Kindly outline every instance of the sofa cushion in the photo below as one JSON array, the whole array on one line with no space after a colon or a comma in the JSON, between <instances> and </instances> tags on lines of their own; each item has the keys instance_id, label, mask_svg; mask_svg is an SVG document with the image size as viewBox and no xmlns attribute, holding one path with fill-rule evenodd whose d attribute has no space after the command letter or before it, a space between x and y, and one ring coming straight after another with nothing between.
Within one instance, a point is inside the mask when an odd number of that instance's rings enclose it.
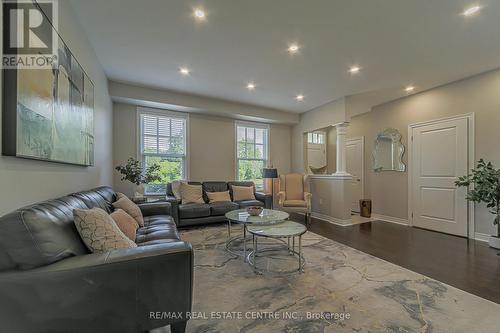
<instances>
[{"instance_id":1,"label":"sofa cushion","mask_svg":"<svg viewBox=\"0 0 500 333\"><path fill-rule=\"evenodd\" d=\"M180 187L182 183L186 183L186 181L176 180L171 183L171 191L173 195L174 195L176 199L180 200L181 198Z\"/></svg>"},{"instance_id":2,"label":"sofa cushion","mask_svg":"<svg viewBox=\"0 0 500 333\"><path fill-rule=\"evenodd\" d=\"M221 192L228 191L229 189L227 182L219 181L208 181L202 183L203 189L206 192Z\"/></svg>"},{"instance_id":3,"label":"sofa cushion","mask_svg":"<svg viewBox=\"0 0 500 333\"><path fill-rule=\"evenodd\" d=\"M251 200L255 200L254 189L254 187L246 186L237 186L233 185L232 188L233 197L233 201Z\"/></svg>"},{"instance_id":4,"label":"sofa cushion","mask_svg":"<svg viewBox=\"0 0 500 333\"><path fill-rule=\"evenodd\" d=\"M229 187L227 182L223 181L208 181L202 183L203 189L203 194L205 202L209 203L210 202L210 198L208 196L208 192L222 192L229 191ZM231 201L231 199L228 200Z\"/></svg>"},{"instance_id":5,"label":"sofa cushion","mask_svg":"<svg viewBox=\"0 0 500 333\"><path fill-rule=\"evenodd\" d=\"M204 203L202 186L200 185L193 185L185 183L181 183L180 188L180 192L181 196L182 204L197 203Z\"/></svg>"},{"instance_id":6,"label":"sofa cushion","mask_svg":"<svg viewBox=\"0 0 500 333\"><path fill-rule=\"evenodd\" d=\"M90 190L74 193L71 195L78 198L84 202L89 209L97 207L102 209L109 213L113 211L112 203L117 200L117 196L112 188L106 186L104 187L100 187Z\"/></svg>"},{"instance_id":7,"label":"sofa cushion","mask_svg":"<svg viewBox=\"0 0 500 333\"><path fill-rule=\"evenodd\" d=\"M231 181L229 182L228 183L229 188L230 190L232 186L237 186L254 187L255 189L255 185L254 182L250 181Z\"/></svg>"},{"instance_id":8,"label":"sofa cushion","mask_svg":"<svg viewBox=\"0 0 500 333\"><path fill-rule=\"evenodd\" d=\"M307 207L307 202L304 200L286 200L283 202L283 206L286 207Z\"/></svg>"},{"instance_id":9,"label":"sofa cushion","mask_svg":"<svg viewBox=\"0 0 500 333\"><path fill-rule=\"evenodd\" d=\"M182 204L178 206L179 210L179 216L181 219L190 218L194 218L205 217L210 216L210 207L208 204L202 203L190 203L188 204Z\"/></svg>"},{"instance_id":10,"label":"sofa cushion","mask_svg":"<svg viewBox=\"0 0 500 333\"><path fill-rule=\"evenodd\" d=\"M146 242L159 241L176 241L180 239L177 229L173 220L171 216L161 215L146 217L145 220L145 226L140 228L137 230L136 243L141 246L145 245Z\"/></svg>"},{"instance_id":11,"label":"sofa cushion","mask_svg":"<svg viewBox=\"0 0 500 333\"><path fill-rule=\"evenodd\" d=\"M84 201L74 196L67 196L39 203L22 208L0 217L0 253L0 271L15 269L27 269L50 264L71 256L88 254L89 251L79 235L73 222L73 209L78 208L84 209L88 208Z\"/></svg>"},{"instance_id":12,"label":"sofa cushion","mask_svg":"<svg viewBox=\"0 0 500 333\"><path fill-rule=\"evenodd\" d=\"M102 209L97 207L90 209L75 209L73 213L74 215L74 223L83 241L92 252L101 253L116 249L132 248L138 246L122 232L108 213Z\"/></svg>"},{"instance_id":13,"label":"sofa cushion","mask_svg":"<svg viewBox=\"0 0 500 333\"><path fill-rule=\"evenodd\" d=\"M169 225L160 225L158 226L142 227L138 229L136 239L136 243L141 243L147 241L161 239L170 239L179 240L180 238L176 227Z\"/></svg>"},{"instance_id":14,"label":"sofa cushion","mask_svg":"<svg viewBox=\"0 0 500 333\"><path fill-rule=\"evenodd\" d=\"M229 187L231 197L233 201L234 201L232 186L236 186L253 187L254 189L254 193L255 191L255 184L251 181L229 181L228 184L228 189Z\"/></svg>"},{"instance_id":15,"label":"sofa cushion","mask_svg":"<svg viewBox=\"0 0 500 333\"><path fill-rule=\"evenodd\" d=\"M121 209L134 218L137 222L139 226L144 226L144 221L142 213L139 207L127 197L123 194L121 193L117 193L117 198L118 200L112 203L113 207L116 209Z\"/></svg>"},{"instance_id":16,"label":"sofa cushion","mask_svg":"<svg viewBox=\"0 0 500 333\"><path fill-rule=\"evenodd\" d=\"M137 244L138 247L154 245L162 244L166 243L177 242L180 240L174 239L154 239L156 240L151 240L138 243Z\"/></svg>"},{"instance_id":17,"label":"sofa cushion","mask_svg":"<svg viewBox=\"0 0 500 333\"><path fill-rule=\"evenodd\" d=\"M233 202L214 202L209 204L212 216L218 216L223 215L230 211L234 210L239 209L239 205L237 203Z\"/></svg>"},{"instance_id":18,"label":"sofa cushion","mask_svg":"<svg viewBox=\"0 0 500 333\"><path fill-rule=\"evenodd\" d=\"M139 226L136 220L128 214L122 209L118 209L109 215L114 221L122 232L130 239L134 241L136 237L136 231Z\"/></svg>"},{"instance_id":19,"label":"sofa cushion","mask_svg":"<svg viewBox=\"0 0 500 333\"><path fill-rule=\"evenodd\" d=\"M264 203L260 201L256 200L243 200L234 202L238 204L240 208L243 208L251 206L259 206L264 207Z\"/></svg>"},{"instance_id":20,"label":"sofa cushion","mask_svg":"<svg viewBox=\"0 0 500 333\"><path fill-rule=\"evenodd\" d=\"M209 202L209 203L222 202L231 202L231 198L228 190L223 192L205 192L206 196L207 195Z\"/></svg>"},{"instance_id":21,"label":"sofa cushion","mask_svg":"<svg viewBox=\"0 0 500 333\"><path fill-rule=\"evenodd\" d=\"M158 225L168 225L175 226L175 224L174 220L171 216L165 215L154 215L152 216L148 216L144 217L144 221L145 227L149 226Z\"/></svg>"}]
</instances>

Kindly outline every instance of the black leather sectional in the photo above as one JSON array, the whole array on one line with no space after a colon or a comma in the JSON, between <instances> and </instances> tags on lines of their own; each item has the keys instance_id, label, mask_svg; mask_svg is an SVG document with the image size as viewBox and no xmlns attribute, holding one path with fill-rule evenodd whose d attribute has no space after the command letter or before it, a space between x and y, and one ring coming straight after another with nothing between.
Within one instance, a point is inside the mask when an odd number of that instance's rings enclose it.
<instances>
[{"instance_id":1,"label":"black leather sectional","mask_svg":"<svg viewBox=\"0 0 500 333\"><path fill-rule=\"evenodd\" d=\"M166 202L140 204L146 225L138 230L136 241L138 248L115 250L100 254L91 254L81 239L73 223L73 209L99 207L110 213L113 209L111 203L117 198L115 193L110 187L101 187L93 190L77 193L32 205L0 217L0 332L139 332L170 325L173 332L184 332L186 324L186 313L191 312L193 283L193 251L190 244L181 240L172 216L172 206ZM171 316L180 313L184 316Z\"/></svg>"},{"instance_id":2,"label":"black leather sectional","mask_svg":"<svg viewBox=\"0 0 500 333\"><path fill-rule=\"evenodd\" d=\"M182 227L202 224L223 222L227 221L225 214L232 210L253 206L261 206L265 208L271 208L272 204L272 195L255 191L255 187L253 182L240 182L208 181L206 182L187 182L192 185L202 185L203 191L204 203L194 203L182 204L180 200L176 199L173 193L171 184L167 184L167 200L172 206L172 212L177 226ZM231 198L233 201L232 185L239 186L250 186L254 188L255 200L249 200L226 202L209 203L206 192L223 192L229 190Z\"/></svg>"}]
</instances>

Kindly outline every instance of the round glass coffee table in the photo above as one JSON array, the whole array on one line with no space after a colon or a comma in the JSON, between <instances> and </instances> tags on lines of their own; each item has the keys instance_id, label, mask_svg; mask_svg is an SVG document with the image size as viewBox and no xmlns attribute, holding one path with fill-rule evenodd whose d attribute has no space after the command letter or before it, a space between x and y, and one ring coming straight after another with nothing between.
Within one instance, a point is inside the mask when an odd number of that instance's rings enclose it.
<instances>
[{"instance_id":1,"label":"round glass coffee table","mask_svg":"<svg viewBox=\"0 0 500 333\"><path fill-rule=\"evenodd\" d=\"M257 225L261 226L278 224L282 223L289 218L289 214L285 212L276 210L264 209L260 215L256 216L250 216L245 209L238 209L226 213L225 216L228 220L228 238L226 242L226 250L233 255L243 256L244 260L247 261L247 248L246 244L247 232L247 225ZM232 222L243 225L243 236L239 235L231 238L231 224ZM243 242L243 249L236 249L234 245L235 242Z\"/></svg>"},{"instance_id":2,"label":"round glass coffee table","mask_svg":"<svg viewBox=\"0 0 500 333\"><path fill-rule=\"evenodd\" d=\"M291 221L286 221L282 223L273 225L250 225L246 228L251 235L252 233L253 243L253 249L248 256L248 262L254 269L255 273L263 273L257 269L256 258L259 254L263 254L267 252L273 252L280 249L275 247L258 249L258 239L261 237L279 240L286 244L287 253L297 257L298 259L298 269L291 271L281 271L277 273L286 273L303 272L303 268L306 263L302 254L302 235L307 232L307 228L302 224ZM298 237L298 253L295 249L295 237ZM292 239L292 247L290 247L290 239ZM287 239L286 243L283 239ZM272 272L268 268L267 271Z\"/></svg>"}]
</instances>

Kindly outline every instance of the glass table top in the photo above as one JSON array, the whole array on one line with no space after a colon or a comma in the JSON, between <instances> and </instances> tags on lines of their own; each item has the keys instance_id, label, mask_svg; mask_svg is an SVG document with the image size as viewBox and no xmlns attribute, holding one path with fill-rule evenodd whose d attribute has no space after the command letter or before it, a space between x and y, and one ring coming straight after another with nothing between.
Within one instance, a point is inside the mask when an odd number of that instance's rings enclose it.
<instances>
[{"instance_id":1,"label":"glass table top","mask_svg":"<svg viewBox=\"0 0 500 333\"><path fill-rule=\"evenodd\" d=\"M259 216L251 216L247 213L246 209L240 209L238 210L231 211L225 214L226 218L234 222L245 224L275 224L280 223L289 218L289 214L282 211L268 209L264 209Z\"/></svg>"},{"instance_id":2,"label":"glass table top","mask_svg":"<svg viewBox=\"0 0 500 333\"><path fill-rule=\"evenodd\" d=\"M284 221L283 223L272 225L249 225L247 228L248 232L255 235L269 237L289 237L298 236L304 234L308 229L302 224L296 222L290 221Z\"/></svg>"}]
</instances>

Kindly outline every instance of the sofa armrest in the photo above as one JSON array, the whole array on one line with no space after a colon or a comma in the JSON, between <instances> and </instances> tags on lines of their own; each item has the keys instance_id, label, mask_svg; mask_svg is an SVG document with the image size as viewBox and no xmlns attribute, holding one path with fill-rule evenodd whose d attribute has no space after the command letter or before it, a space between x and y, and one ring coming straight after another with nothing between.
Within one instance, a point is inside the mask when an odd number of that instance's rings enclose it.
<instances>
[{"instance_id":1,"label":"sofa armrest","mask_svg":"<svg viewBox=\"0 0 500 333\"><path fill-rule=\"evenodd\" d=\"M32 270L0 273L0 319L3 329L9 332L41 332L58 331L63 328L73 332L122 331L122 332L143 331L186 320L185 314L191 311L192 305L193 271L193 253L190 243L179 241L127 249L115 250L100 254L96 253L68 258L53 264ZM164 317L160 318L150 315L157 312L180 312L185 317L176 319Z\"/></svg>"},{"instance_id":2,"label":"sofa armrest","mask_svg":"<svg viewBox=\"0 0 500 333\"><path fill-rule=\"evenodd\" d=\"M272 194L268 194L263 192L255 192L255 198L259 201L263 202L265 207L266 208L270 209L272 206Z\"/></svg>"},{"instance_id":3,"label":"sofa armrest","mask_svg":"<svg viewBox=\"0 0 500 333\"><path fill-rule=\"evenodd\" d=\"M158 202L154 202L138 204L139 207L143 215L143 216L164 215L172 215L172 211L171 202L159 201Z\"/></svg>"},{"instance_id":4,"label":"sofa armrest","mask_svg":"<svg viewBox=\"0 0 500 333\"><path fill-rule=\"evenodd\" d=\"M165 198L165 200L171 204L171 215L174 219L175 222L178 227L179 225L179 216L178 207L181 202L182 201L178 199L174 196L169 196L168 194Z\"/></svg>"}]
</instances>

